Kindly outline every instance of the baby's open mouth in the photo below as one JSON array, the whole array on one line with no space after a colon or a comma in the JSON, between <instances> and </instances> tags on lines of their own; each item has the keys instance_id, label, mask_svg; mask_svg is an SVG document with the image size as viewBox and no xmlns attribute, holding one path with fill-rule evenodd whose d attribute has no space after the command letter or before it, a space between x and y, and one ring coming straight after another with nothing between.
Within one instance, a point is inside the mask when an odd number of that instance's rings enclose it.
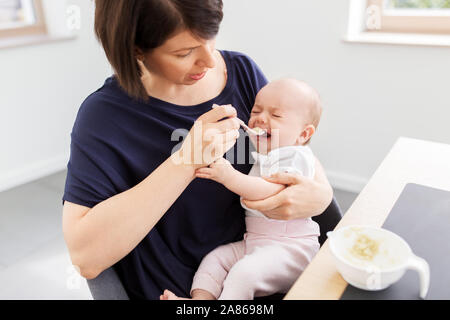
<instances>
[{"instance_id":1,"label":"baby's open mouth","mask_svg":"<svg viewBox=\"0 0 450 320\"><path fill-rule=\"evenodd\" d=\"M255 130L258 134L257 138L262 138L267 139L271 137L271 133L268 131L264 129L259 128L255 127L257 128L252 129Z\"/></svg>"},{"instance_id":2,"label":"baby's open mouth","mask_svg":"<svg viewBox=\"0 0 450 320\"><path fill-rule=\"evenodd\" d=\"M254 127L253 129L257 134L260 137L265 137L267 138L271 136L270 132L266 129L263 129L259 127Z\"/></svg>"}]
</instances>

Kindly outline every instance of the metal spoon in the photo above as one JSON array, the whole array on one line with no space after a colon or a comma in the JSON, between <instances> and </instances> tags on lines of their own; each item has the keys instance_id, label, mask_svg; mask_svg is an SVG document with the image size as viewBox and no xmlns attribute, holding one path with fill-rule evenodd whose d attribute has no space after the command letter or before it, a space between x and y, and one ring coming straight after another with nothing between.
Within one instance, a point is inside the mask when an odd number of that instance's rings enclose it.
<instances>
[{"instance_id":1,"label":"metal spoon","mask_svg":"<svg viewBox=\"0 0 450 320\"><path fill-rule=\"evenodd\" d=\"M260 129L260 131L257 131L248 127L241 119L238 119L239 122L242 127L249 133L256 136L262 136L267 134L266 130Z\"/></svg>"},{"instance_id":2,"label":"metal spoon","mask_svg":"<svg viewBox=\"0 0 450 320\"><path fill-rule=\"evenodd\" d=\"M256 136L262 136L267 134L267 133L264 129L260 129L260 131L257 131L248 127L241 119L237 118L241 126L249 133ZM219 106L216 104L215 103L212 107L213 109Z\"/></svg>"}]
</instances>

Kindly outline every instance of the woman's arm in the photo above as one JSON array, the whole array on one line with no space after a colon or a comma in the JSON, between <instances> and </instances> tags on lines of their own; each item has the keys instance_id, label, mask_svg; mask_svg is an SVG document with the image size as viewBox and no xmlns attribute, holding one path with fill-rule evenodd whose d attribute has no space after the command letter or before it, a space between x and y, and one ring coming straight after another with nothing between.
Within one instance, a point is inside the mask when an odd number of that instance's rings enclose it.
<instances>
[{"instance_id":1,"label":"woman's arm","mask_svg":"<svg viewBox=\"0 0 450 320\"><path fill-rule=\"evenodd\" d=\"M194 153L199 152L203 157L203 150L221 150L215 154L221 157L235 144L238 134L239 123L234 119L219 121L224 118L236 118L236 110L231 107L219 107L205 114L199 118L180 149L172 155L139 184L98 204L91 209L68 202L65 203L63 213L63 228L64 236L73 264L84 278L91 279L97 277L102 271L113 265L134 249L151 230L195 177L194 173L197 168L210 164L217 159L201 160L209 162L192 163ZM207 136L212 134L219 136L224 135L221 139L211 141ZM225 132L236 130L236 135L229 134L225 136ZM203 127L200 132L197 126Z\"/></svg>"},{"instance_id":2,"label":"woman's arm","mask_svg":"<svg viewBox=\"0 0 450 320\"><path fill-rule=\"evenodd\" d=\"M272 197L259 201L243 200L243 202L248 208L260 211L268 217L273 219L284 220L288 220L300 218L307 218L319 215L323 213L332 201L333 195L333 189L329 183L324 170L320 163L316 158L316 174L314 179L309 179L296 174L278 173L267 179L269 182L287 185L288 187Z\"/></svg>"},{"instance_id":3,"label":"woman's arm","mask_svg":"<svg viewBox=\"0 0 450 320\"><path fill-rule=\"evenodd\" d=\"M178 165L169 158L149 176L138 185L122 193L112 197L100 203L91 209L76 205L69 202L65 202L63 213L63 226L64 236L71 255L73 265L77 267L81 275L88 279L95 278L103 271L120 260L135 248L154 226L194 178L194 169L190 166L182 164Z\"/></svg>"}]
</instances>

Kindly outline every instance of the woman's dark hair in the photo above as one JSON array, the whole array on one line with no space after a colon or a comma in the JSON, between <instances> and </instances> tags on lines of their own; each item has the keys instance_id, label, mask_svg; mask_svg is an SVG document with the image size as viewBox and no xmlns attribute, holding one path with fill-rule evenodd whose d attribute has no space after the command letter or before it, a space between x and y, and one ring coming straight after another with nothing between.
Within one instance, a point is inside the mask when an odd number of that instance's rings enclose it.
<instances>
[{"instance_id":1,"label":"woman's dark hair","mask_svg":"<svg viewBox=\"0 0 450 320\"><path fill-rule=\"evenodd\" d=\"M136 58L136 48L146 53L161 45L176 32L183 29L190 30L194 35L203 39L212 39L218 34L220 24L223 18L223 5L222 0L95 0L96 7L95 12L95 33L103 47L107 57L114 70L120 85L133 98L147 100L148 96L141 80L142 73Z\"/></svg>"}]
</instances>

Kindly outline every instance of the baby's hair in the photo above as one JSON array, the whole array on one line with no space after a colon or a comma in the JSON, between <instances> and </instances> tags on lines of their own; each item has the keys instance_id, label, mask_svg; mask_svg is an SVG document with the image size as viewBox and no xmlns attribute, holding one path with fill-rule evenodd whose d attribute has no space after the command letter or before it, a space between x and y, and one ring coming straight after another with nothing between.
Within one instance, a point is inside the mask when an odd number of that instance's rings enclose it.
<instances>
[{"instance_id":1,"label":"baby's hair","mask_svg":"<svg viewBox=\"0 0 450 320\"><path fill-rule=\"evenodd\" d=\"M305 81L297 80L301 85L309 90L313 99L313 101L311 101L312 107L310 110L311 123L315 128L316 130L319 125L323 110L322 102L321 101L320 96L316 89L315 89L307 83Z\"/></svg>"},{"instance_id":2,"label":"baby's hair","mask_svg":"<svg viewBox=\"0 0 450 320\"><path fill-rule=\"evenodd\" d=\"M312 124L315 128L316 132L319 125L322 115L323 111L323 107L320 95L317 90L308 85L311 89L313 93L314 100L313 105L313 110L311 116ZM304 144L309 145L313 137L309 137L311 138Z\"/></svg>"},{"instance_id":3,"label":"baby's hair","mask_svg":"<svg viewBox=\"0 0 450 320\"><path fill-rule=\"evenodd\" d=\"M319 125L323 111L323 107L320 96L317 90L307 83L307 82L293 78L283 78L275 81L284 82L289 82L293 83L298 86L299 89L308 94L312 98L310 102L310 108L308 108L308 112L309 120L316 130ZM312 138L311 138L304 144L309 144Z\"/></svg>"}]
</instances>

